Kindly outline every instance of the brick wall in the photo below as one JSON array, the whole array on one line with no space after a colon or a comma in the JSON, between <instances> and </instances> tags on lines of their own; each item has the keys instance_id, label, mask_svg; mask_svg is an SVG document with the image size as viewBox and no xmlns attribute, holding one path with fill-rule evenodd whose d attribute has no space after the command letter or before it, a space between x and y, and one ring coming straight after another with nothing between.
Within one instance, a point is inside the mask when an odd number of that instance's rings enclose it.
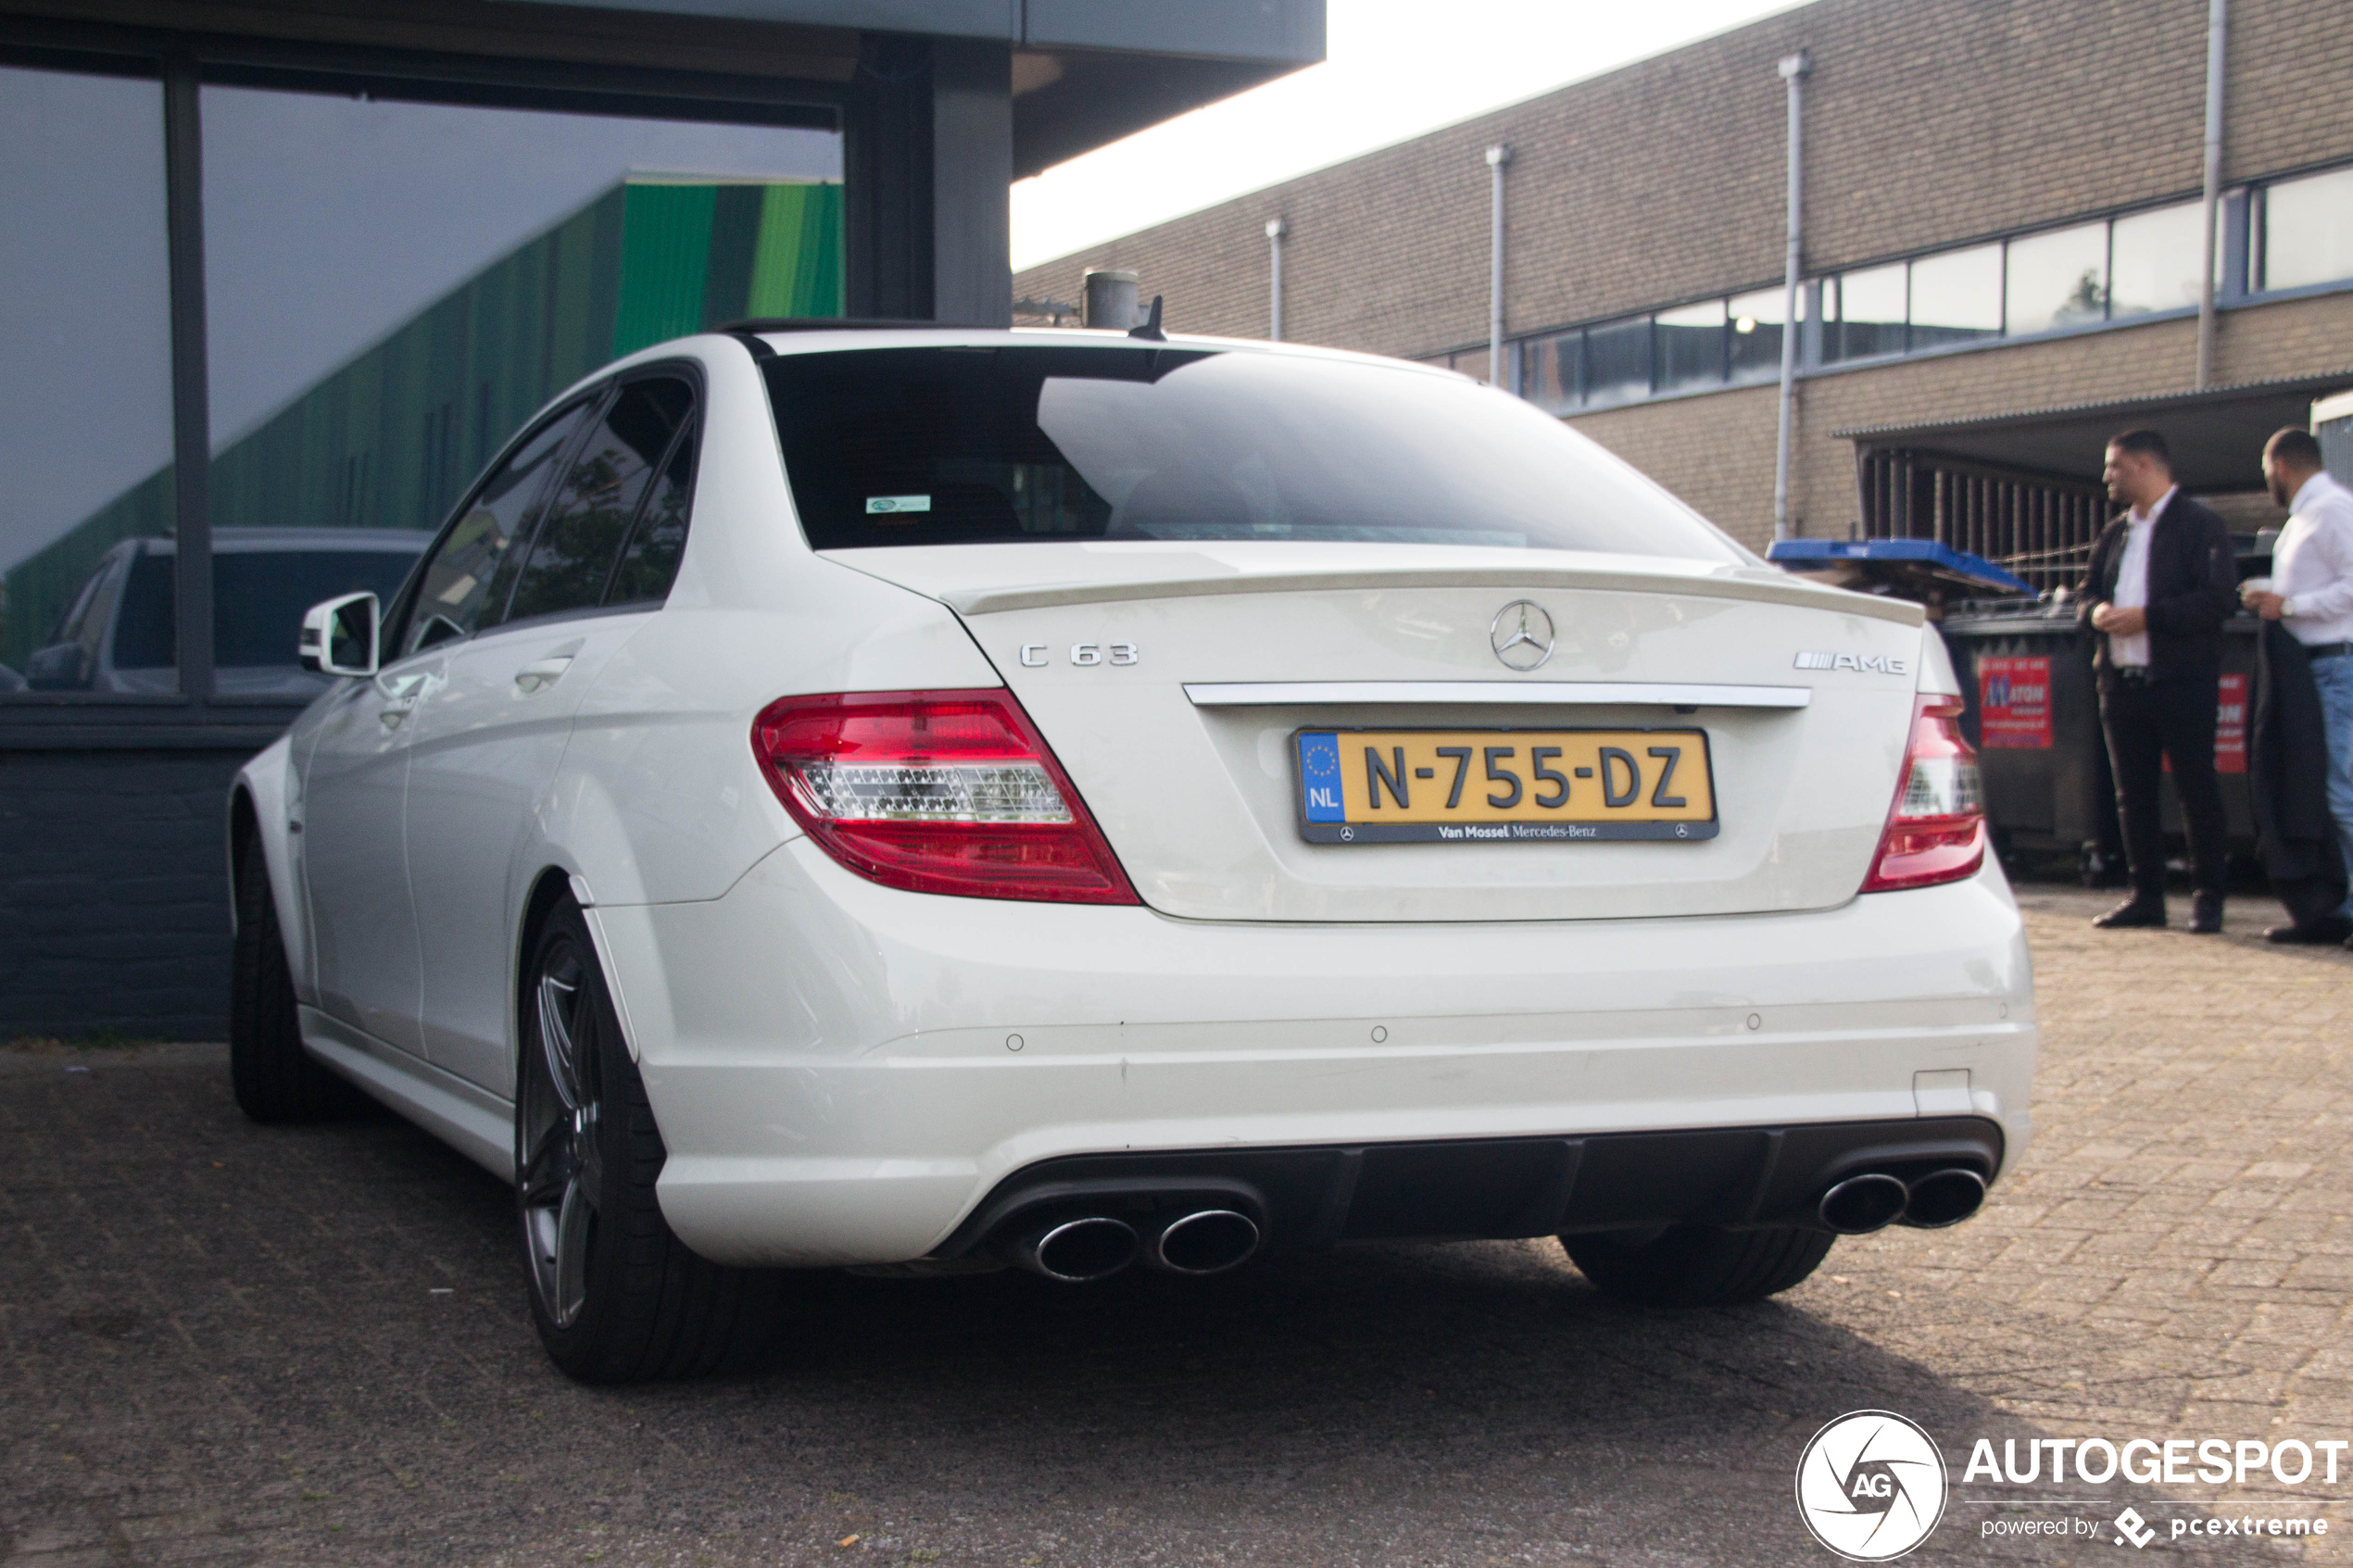
<instances>
[{"instance_id":1,"label":"brick wall","mask_svg":"<svg viewBox=\"0 0 2353 1568\"><path fill-rule=\"evenodd\" d=\"M0 1041L21 1035L76 1036L105 1031L143 1038L220 1039L225 1036L231 936L226 875L225 809L229 783L250 753L139 751L0 752Z\"/></svg>"},{"instance_id":2,"label":"brick wall","mask_svg":"<svg viewBox=\"0 0 2353 1568\"><path fill-rule=\"evenodd\" d=\"M1806 6L1020 272L1015 295L1075 299L1086 267L1130 267L1168 301L1167 324L1185 331L1257 336L1267 327L1267 219L1286 218L1286 329L1293 339L1411 357L1478 342L1486 333L1489 182L1482 150L1500 141L1514 148L1507 214L1506 327L1523 332L1775 282L1782 269L1784 97L1774 62L1802 45L1816 62L1807 88L1807 267L1823 270L2115 207L2195 193L2200 185L2206 8L2193 0L1819 0ZM2232 14L2226 172L2239 179L2353 156L2353 7L2287 0L2239 0Z\"/></svg>"},{"instance_id":3,"label":"brick wall","mask_svg":"<svg viewBox=\"0 0 2353 1568\"><path fill-rule=\"evenodd\" d=\"M1784 97L1774 62L1808 48L1806 268L1813 272L2196 191L2201 176L2206 6L2196 0L1819 0L1815 4L1022 272L1015 294L1075 299L1087 266L1133 268L1177 330L1260 337L1267 328L1267 219L1286 218L1286 334L1295 340L1415 358L1478 342L1486 335L1489 193L1484 147L1510 144L1505 329L1525 332L1774 282L1782 268ZM1831 431L2187 390L2195 372L2195 325L2171 322L1807 378L1799 384L1792 510L1812 533L1843 535L1856 512L1852 448ZM2225 165L2234 180L2353 157L2353 6L2240 0L2232 8ZM1576 416L1573 423L1754 546L1769 536L1776 403L1771 388L1743 388ZM2218 337L2220 381L2270 379L2353 367L2353 300L2341 296L2227 311Z\"/></svg>"}]
</instances>

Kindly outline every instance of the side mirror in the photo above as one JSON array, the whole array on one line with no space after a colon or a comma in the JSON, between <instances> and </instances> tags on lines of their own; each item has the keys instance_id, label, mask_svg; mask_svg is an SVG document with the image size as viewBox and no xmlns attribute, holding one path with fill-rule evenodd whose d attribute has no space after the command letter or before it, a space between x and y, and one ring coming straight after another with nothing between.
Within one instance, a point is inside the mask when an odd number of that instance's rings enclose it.
<instances>
[{"instance_id":1,"label":"side mirror","mask_svg":"<svg viewBox=\"0 0 2353 1568\"><path fill-rule=\"evenodd\" d=\"M374 675L379 666L380 606L375 593L366 592L335 597L314 606L304 615L298 647L299 659L304 670L333 675L363 677Z\"/></svg>"},{"instance_id":2,"label":"side mirror","mask_svg":"<svg viewBox=\"0 0 2353 1568\"><path fill-rule=\"evenodd\" d=\"M35 691L74 691L89 689L94 678L89 650L78 642L65 642L39 649L29 658L24 674L26 685Z\"/></svg>"}]
</instances>

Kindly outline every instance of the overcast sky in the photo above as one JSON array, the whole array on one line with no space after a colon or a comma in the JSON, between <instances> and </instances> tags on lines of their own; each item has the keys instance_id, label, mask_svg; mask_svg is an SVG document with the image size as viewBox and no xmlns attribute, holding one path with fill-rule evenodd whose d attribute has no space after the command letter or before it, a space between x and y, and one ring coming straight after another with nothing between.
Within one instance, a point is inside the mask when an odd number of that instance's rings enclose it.
<instances>
[{"instance_id":1,"label":"overcast sky","mask_svg":"<svg viewBox=\"0 0 2353 1568\"><path fill-rule=\"evenodd\" d=\"M1672 5L1609 0L1455 0L1441 8L1421 0L1327 0L1327 61L1151 129L1013 186L1013 265L1018 270L1587 77L1793 6L1795 0L1680 0Z\"/></svg>"}]
</instances>

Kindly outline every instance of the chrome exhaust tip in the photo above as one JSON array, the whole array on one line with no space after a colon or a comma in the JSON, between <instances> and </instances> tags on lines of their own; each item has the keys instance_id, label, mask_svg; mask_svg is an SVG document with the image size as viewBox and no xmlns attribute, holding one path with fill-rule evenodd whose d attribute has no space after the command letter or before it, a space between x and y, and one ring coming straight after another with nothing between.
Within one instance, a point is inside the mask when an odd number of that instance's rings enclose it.
<instances>
[{"instance_id":1,"label":"chrome exhaust tip","mask_svg":"<svg viewBox=\"0 0 2353 1568\"><path fill-rule=\"evenodd\" d=\"M1049 1278L1066 1283L1085 1283L1102 1279L1128 1266L1138 1257L1141 1243L1134 1228L1117 1219L1097 1215L1059 1222L1027 1235L1013 1248L1013 1260L1023 1267Z\"/></svg>"},{"instance_id":2,"label":"chrome exhaust tip","mask_svg":"<svg viewBox=\"0 0 2353 1568\"><path fill-rule=\"evenodd\" d=\"M1818 1218L1827 1228L1840 1235L1856 1236L1869 1234L1888 1226L1905 1213L1909 1196L1903 1181L1884 1173L1867 1173L1840 1181L1825 1191L1818 1206Z\"/></svg>"},{"instance_id":3,"label":"chrome exhaust tip","mask_svg":"<svg viewBox=\"0 0 2353 1568\"><path fill-rule=\"evenodd\" d=\"M1930 1173L1911 1184L1903 1215L1903 1223L1915 1228L1942 1228L1961 1223L1980 1210L1987 1194L1987 1184L1973 1169L1952 1167Z\"/></svg>"},{"instance_id":4,"label":"chrome exhaust tip","mask_svg":"<svg viewBox=\"0 0 2353 1568\"><path fill-rule=\"evenodd\" d=\"M1155 1267L1181 1274L1201 1275L1215 1273L1237 1266L1253 1255L1262 1241L1259 1225L1246 1215L1231 1210L1204 1210L1183 1215L1162 1229L1152 1240L1146 1258Z\"/></svg>"}]
</instances>

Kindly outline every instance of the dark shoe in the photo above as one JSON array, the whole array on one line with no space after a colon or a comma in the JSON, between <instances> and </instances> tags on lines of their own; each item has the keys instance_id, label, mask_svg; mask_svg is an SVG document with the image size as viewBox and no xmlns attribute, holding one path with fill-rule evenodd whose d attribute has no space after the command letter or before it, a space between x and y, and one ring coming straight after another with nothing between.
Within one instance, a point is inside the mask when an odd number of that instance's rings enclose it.
<instances>
[{"instance_id":1,"label":"dark shoe","mask_svg":"<svg viewBox=\"0 0 2353 1568\"><path fill-rule=\"evenodd\" d=\"M2264 936L2268 943L2285 945L2324 945L2342 944L2353 937L2353 921L2340 916L2326 916L2306 923L2277 926L2266 930Z\"/></svg>"},{"instance_id":2,"label":"dark shoe","mask_svg":"<svg viewBox=\"0 0 2353 1568\"><path fill-rule=\"evenodd\" d=\"M2119 905L2094 920L2093 924L2097 928L2110 929L2165 926L2168 921L2163 902L2136 897Z\"/></svg>"},{"instance_id":3,"label":"dark shoe","mask_svg":"<svg viewBox=\"0 0 2353 1568\"><path fill-rule=\"evenodd\" d=\"M2210 935L2222 933L2224 901L2221 896L2201 896L2195 897L2190 930L2194 934Z\"/></svg>"}]
</instances>

